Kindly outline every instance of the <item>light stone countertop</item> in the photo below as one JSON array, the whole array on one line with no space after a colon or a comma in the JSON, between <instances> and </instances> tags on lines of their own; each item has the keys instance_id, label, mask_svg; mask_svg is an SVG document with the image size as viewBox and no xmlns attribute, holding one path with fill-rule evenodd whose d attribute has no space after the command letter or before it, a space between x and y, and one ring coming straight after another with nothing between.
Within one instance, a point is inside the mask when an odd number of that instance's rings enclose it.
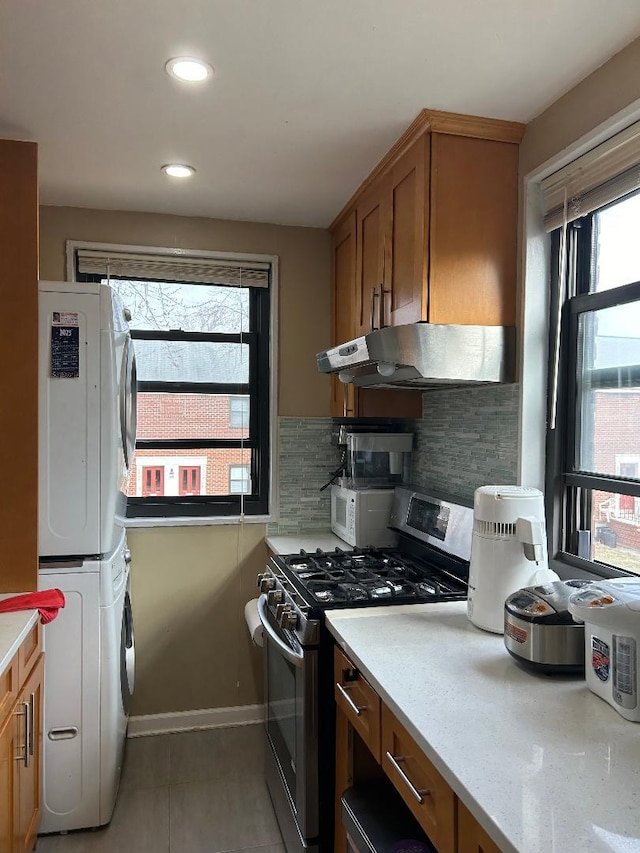
<instances>
[{"instance_id":1,"label":"light stone countertop","mask_svg":"<svg viewBox=\"0 0 640 853\"><path fill-rule=\"evenodd\" d=\"M39 617L38 610L27 610L10 613L0 613L0 676L5 671L22 642ZM8 598L10 594L0 594L0 600Z\"/></svg>"},{"instance_id":2,"label":"light stone countertop","mask_svg":"<svg viewBox=\"0 0 640 853\"><path fill-rule=\"evenodd\" d=\"M519 667L505 649L502 637L481 631L467 620L465 603L450 603L396 606L325 612L326 622L332 634L428 756L465 805L505 853L627 853L640 851L640 724L626 721L609 705L591 692L580 677L536 675Z\"/></svg>"},{"instance_id":3,"label":"light stone countertop","mask_svg":"<svg viewBox=\"0 0 640 853\"><path fill-rule=\"evenodd\" d=\"M337 547L347 550L352 550L352 546L345 542L330 531L330 530L300 534L267 536L265 541L268 547L277 554L283 555L299 553L301 549L312 553L319 548L326 551L333 550Z\"/></svg>"}]
</instances>

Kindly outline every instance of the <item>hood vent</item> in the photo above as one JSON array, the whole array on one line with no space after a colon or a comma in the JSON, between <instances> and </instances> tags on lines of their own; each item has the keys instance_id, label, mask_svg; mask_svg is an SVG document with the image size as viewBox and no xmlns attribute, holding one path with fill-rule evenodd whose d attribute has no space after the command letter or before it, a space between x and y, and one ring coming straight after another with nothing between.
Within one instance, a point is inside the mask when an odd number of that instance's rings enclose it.
<instances>
[{"instance_id":1,"label":"hood vent","mask_svg":"<svg viewBox=\"0 0 640 853\"><path fill-rule=\"evenodd\" d=\"M383 389L410 388L414 389L496 383L507 383L515 381L515 328L498 326L446 325L418 323L380 329L316 355L318 368L323 373L338 374L341 381L361 387L374 387Z\"/></svg>"}]
</instances>

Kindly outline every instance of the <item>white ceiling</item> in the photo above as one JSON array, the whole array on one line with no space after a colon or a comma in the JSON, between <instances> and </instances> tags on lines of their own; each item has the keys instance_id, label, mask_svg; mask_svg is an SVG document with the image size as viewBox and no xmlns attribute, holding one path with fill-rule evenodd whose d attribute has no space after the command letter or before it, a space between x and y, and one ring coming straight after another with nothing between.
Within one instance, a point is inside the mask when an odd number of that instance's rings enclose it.
<instances>
[{"instance_id":1,"label":"white ceiling","mask_svg":"<svg viewBox=\"0 0 640 853\"><path fill-rule=\"evenodd\" d=\"M527 122L640 34L640 2L631 0L453 0L2 0L0 12L0 135L39 142L41 201L46 204L161 212L325 227L376 163L423 107ZM200 55L216 68L215 80L192 89L170 78L163 69L167 58L178 55ZM160 172L161 164L178 161L194 165L197 175L181 183Z\"/></svg>"}]
</instances>

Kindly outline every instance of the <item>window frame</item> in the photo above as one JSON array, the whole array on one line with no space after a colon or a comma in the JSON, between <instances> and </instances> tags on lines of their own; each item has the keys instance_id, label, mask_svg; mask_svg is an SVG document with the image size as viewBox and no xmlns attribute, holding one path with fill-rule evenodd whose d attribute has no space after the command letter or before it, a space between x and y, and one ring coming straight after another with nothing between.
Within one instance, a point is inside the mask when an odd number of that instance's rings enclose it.
<instances>
[{"instance_id":1,"label":"window frame","mask_svg":"<svg viewBox=\"0 0 640 853\"><path fill-rule=\"evenodd\" d=\"M136 447L157 451L177 449L243 448L252 449L251 470L252 494L233 495L164 496L160 499L131 496L127 499L127 524L180 523L181 519L196 523L224 523L240 518L264 522L276 511L277 493L276 486L277 472L274 448L277 389L276 366L278 269L278 256L246 253L231 253L108 244L68 240L66 246L68 279L75 282L100 281L106 276L78 273L78 249L171 256L241 263L255 261L270 264L269 287L249 287L250 330L241 334L132 330L132 339L175 340L193 340L219 342L241 342L249 345L249 383L234 383L138 382L138 391L167 391L171 393L211 393L250 396L249 436L236 439L208 439L136 440ZM112 275L111 278L135 281L141 279ZM168 279L154 279L149 280L171 283ZM199 286L208 286L199 282L193 282Z\"/></svg>"},{"instance_id":2,"label":"window frame","mask_svg":"<svg viewBox=\"0 0 640 853\"><path fill-rule=\"evenodd\" d=\"M547 383L547 409L545 493L550 562L555 569L572 569L579 576L585 574L599 577L638 576L619 568L598 562L584 555L591 552L590 528L584 525L592 511L590 492L594 490L640 497L640 483L620 476L599 474L579 470L576 466L579 417L578 407L579 317L583 313L640 301L640 281L601 291L589 292L594 232L593 218L599 211L612 205L605 205L597 210L568 224L566 248L567 257L565 282L560 281L561 228L552 232L550 247L551 274L550 305L560 307L560 312L551 308L549 322L549 365L553 364L557 326L560 322L560 337L557 397L556 428L551 428L553 382ZM560 288L564 288L564 298L560 300Z\"/></svg>"}]
</instances>

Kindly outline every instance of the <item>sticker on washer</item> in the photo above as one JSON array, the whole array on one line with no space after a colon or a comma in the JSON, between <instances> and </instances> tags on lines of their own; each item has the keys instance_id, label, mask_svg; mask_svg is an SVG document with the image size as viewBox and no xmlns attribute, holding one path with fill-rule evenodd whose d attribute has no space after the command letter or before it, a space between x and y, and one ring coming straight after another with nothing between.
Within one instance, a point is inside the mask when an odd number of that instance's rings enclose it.
<instances>
[{"instance_id":1,"label":"sticker on washer","mask_svg":"<svg viewBox=\"0 0 640 853\"><path fill-rule=\"evenodd\" d=\"M79 314L76 312L52 312L52 327L79 327Z\"/></svg>"},{"instance_id":2,"label":"sticker on washer","mask_svg":"<svg viewBox=\"0 0 640 853\"><path fill-rule=\"evenodd\" d=\"M596 675L603 683L609 681L610 667L610 648L608 644L593 635L591 638L591 659L592 667Z\"/></svg>"},{"instance_id":3,"label":"sticker on washer","mask_svg":"<svg viewBox=\"0 0 640 853\"><path fill-rule=\"evenodd\" d=\"M79 316L77 312L53 312L51 326L51 376L55 378L77 378L79 374Z\"/></svg>"}]
</instances>

